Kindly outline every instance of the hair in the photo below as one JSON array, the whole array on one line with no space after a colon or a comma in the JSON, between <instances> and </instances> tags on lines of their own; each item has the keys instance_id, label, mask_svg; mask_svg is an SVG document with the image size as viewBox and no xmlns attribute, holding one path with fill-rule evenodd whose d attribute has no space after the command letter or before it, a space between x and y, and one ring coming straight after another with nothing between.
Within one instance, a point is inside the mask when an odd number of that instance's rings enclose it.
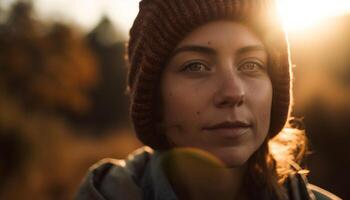
<instances>
[{"instance_id":1,"label":"hair","mask_svg":"<svg viewBox=\"0 0 350 200\"><path fill-rule=\"evenodd\" d=\"M290 174L297 173L305 174L309 171L303 170L300 166L302 161L308 151L307 144L307 139L304 131L296 128L292 128L293 125L290 124L291 127L286 127L278 134L273 138L267 137L258 150L252 155L248 161L248 169L246 175L244 184L249 188L250 199L270 199L283 200L288 199L287 192L284 186ZM267 188L267 190L263 190L262 188Z\"/></svg>"}]
</instances>

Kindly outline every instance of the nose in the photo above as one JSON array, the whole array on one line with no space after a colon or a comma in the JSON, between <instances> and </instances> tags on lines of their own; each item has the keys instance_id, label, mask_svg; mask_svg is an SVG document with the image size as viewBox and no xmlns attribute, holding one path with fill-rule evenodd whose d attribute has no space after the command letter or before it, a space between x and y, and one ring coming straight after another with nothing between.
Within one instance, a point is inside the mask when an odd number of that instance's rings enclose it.
<instances>
[{"instance_id":1,"label":"nose","mask_svg":"<svg viewBox=\"0 0 350 200\"><path fill-rule=\"evenodd\" d=\"M217 91L214 97L214 102L216 107L220 108L231 107L240 106L244 103L245 99L245 95L244 84L243 82L236 73L232 71L229 73L226 72L223 76L218 79L220 79L220 83Z\"/></svg>"}]
</instances>

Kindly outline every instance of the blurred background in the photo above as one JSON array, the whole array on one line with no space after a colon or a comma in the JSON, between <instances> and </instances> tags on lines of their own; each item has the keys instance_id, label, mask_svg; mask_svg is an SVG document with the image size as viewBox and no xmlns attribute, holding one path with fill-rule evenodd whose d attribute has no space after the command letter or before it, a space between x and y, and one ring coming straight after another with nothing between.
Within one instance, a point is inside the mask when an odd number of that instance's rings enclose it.
<instances>
[{"instance_id":1,"label":"blurred background","mask_svg":"<svg viewBox=\"0 0 350 200\"><path fill-rule=\"evenodd\" d=\"M86 0L0 0L0 199L43 199L72 199L76 190L88 167L98 160L106 157L123 158L131 151L141 146L131 128L128 115L128 100L125 94L126 66L124 59L124 50L128 35L128 31L138 11L138 0L112 0L108 1ZM280 0L279 9L290 40L295 83L294 87L295 99L293 115L302 119L310 142L311 153L307 157L305 164L310 171L309 181L334 193L345 199L350 199L350 194L346 181L350 179L350 89L350 3L345 0Z\"/></svg>"}]
</instances>

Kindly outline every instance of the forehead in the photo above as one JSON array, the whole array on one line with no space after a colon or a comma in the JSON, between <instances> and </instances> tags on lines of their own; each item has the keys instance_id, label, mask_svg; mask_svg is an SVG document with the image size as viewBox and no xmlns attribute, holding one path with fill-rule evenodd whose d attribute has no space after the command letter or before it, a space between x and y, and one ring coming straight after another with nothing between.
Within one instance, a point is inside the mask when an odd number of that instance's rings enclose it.
<instances>
[{"instance_id":1,"label":"forehead","mask_svg":"<svg viewBox=\"0 0 350 200\"><path fill-rule=\"evenodd\" d=\"M217 47L218 48L225 48L229 49L234 50L241 48L245 46L264 46L263 43L255 33L247 26L243 24L237 22L227 21L214 21L201 26L193 31L184 38L177 46L177 48L188 45L202 45L209 46L213 48Z\"/></svg>"}]
</instances>

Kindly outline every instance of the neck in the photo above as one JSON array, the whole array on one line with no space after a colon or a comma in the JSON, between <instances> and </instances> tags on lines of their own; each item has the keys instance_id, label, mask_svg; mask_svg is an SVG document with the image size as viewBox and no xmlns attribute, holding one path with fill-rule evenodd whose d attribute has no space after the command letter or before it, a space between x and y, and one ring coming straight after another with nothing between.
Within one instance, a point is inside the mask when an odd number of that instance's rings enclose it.
<instances>
[{"instance_id":1,"label":"neck","mask_svg":"<svg viewBox=\"0 0 350 200\"><path fill-rule=\"evenodd\" d=\"M241 200L246 199L246 195L245 190L243 187L244 172L244 168L224 169L217 169L208 171L204 170L199 170L197 167L197 171L193 171L183 176L181 181L173 182L173 186L176 193L180 199L204 199L230 199L230 200L234 199Z\"/></svg>"},{"instance_id":2,"label":"neck","mask_svg":"<svg viewBox=\"0 0 350 200\"><path fill-rule=\"evenodd\" d=\"M247 196L246 192L246 188L244 186L244 182L246 171L246 165L244 165L239 167L233 168L231 168L231 173L232 183L231 190L233 194L232 194L234 198L232 199L240 200L244 200L248 199Z\"/></svg>"},{"instance_id":3,"label":"neck","mask_svg":"<svg viewBox=\"0 0 350 200\"><path fill-rule=\"evenodd\" d=\"M245 165L239 167L231 168L224 167L221 163L217 163L202 157L190 155L184 155L180 156L178 154L171 164L171 171L168 171L168 175L169 181L179 199L221 199L233 199L242 200L247 199L246 197L245 188L243 187L244 177L246 169Z\"/></svg>"}]
</instances>

